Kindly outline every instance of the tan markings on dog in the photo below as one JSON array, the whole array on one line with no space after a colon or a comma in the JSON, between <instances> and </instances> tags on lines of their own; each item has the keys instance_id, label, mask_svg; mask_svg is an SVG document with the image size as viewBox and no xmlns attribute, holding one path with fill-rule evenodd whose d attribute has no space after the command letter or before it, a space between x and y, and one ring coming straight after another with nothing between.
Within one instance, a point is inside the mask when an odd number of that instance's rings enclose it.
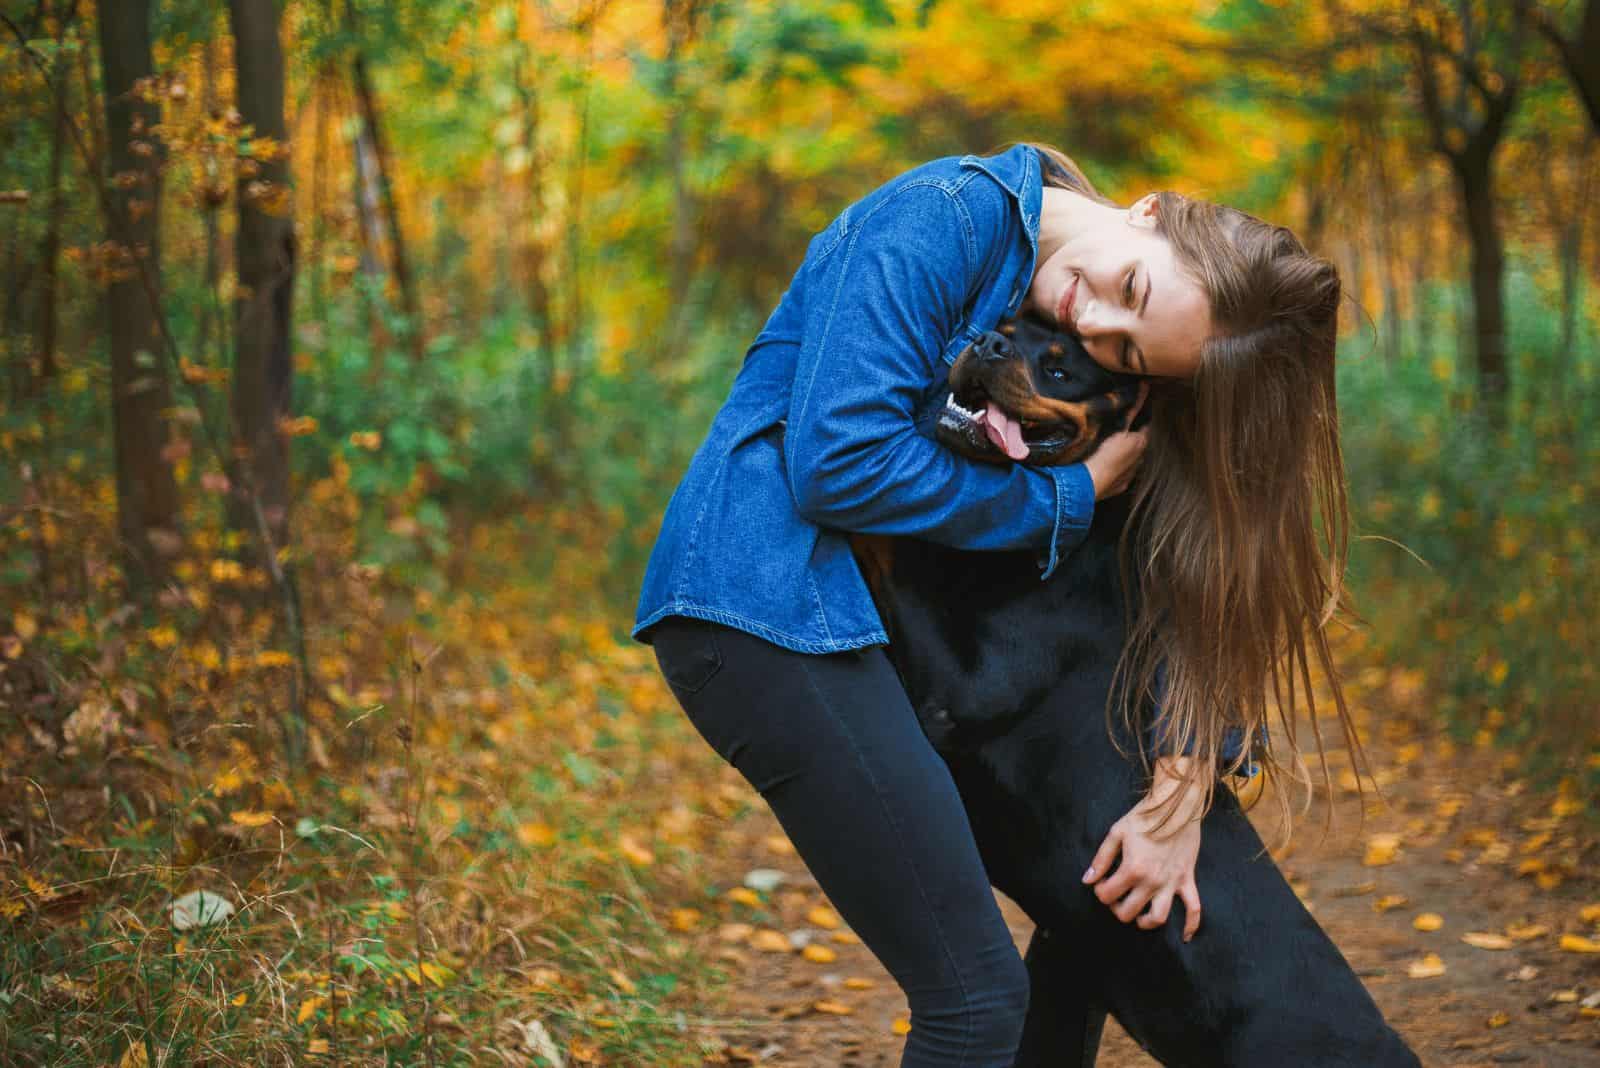
<instances>
[{"instance_id":1,"label":"tan markings on dog","mask_svg":"<svg viewBox=\"0 0 1600 1068\"><path fill-rule=\"evenodd\" d=\"M998 327L998 332L1005 336L1009 337L1015 335L1015 324L1007 323Z\"/></svg>"},{"instance_id":2,"label":"tan markings on dog","mask_svg":"<svg viewBox=\"0 0 1600 1068\"><path fill-rule=\"evenodd\" d=\"M1048 354L1054 356L1060 356L1064 354L1065 350L1064 346L1057 342L1052 342L1048 348Z\"/></svg>"},{"instance_id":3,"label":"tan markings on dog","mask_svg":"<svg viewBox=\"0 0 1600 1068\"><path fill-rule=\"evenodd\" d=\"M889 536L852 533L850 537L851 548L874 600L880 604L884 603L893 561L895 539Z\"/></svg>"}]
</instances>

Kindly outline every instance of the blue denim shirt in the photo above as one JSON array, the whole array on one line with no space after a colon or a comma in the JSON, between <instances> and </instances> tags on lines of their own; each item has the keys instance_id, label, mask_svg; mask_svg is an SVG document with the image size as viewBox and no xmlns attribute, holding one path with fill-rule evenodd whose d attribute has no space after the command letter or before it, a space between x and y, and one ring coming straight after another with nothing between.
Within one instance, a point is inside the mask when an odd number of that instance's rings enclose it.
<instances>
[{"instance_id":1,"label":"blue denim shirt","mask_svg":"<svg viewBox=\"0 0 1600 1068\"><path fill-rule=\"evenodd\" d=\"M1083 464L1044 468L974 462L936 443L932 429L947 392L947 370L967 345L1018 310L1034 273L1042 193L1039 156L1023 144L996 155L940 158L898 176L849 207L813 238L790 286L750 348L727 397L667 507L646 571L632 635L648 643L650 625L673 614L731 625L798 652L825 654L889 641L848 543L848 531L914 536L968 550L1038 549L1042 580L1087 533L1094 510L1094 486ZM1236 729L1224 739L1223 760L1237 753L1244 739Z\"/></svg>"},{"instance_id":2,"label":"blue denim shirt","mask_svg":"<svg viewBox=\"0 0 1600 1068\"><path fill-rule=\"evenodd\" d=\"M849 545L847 531L914 536L964 549L1039 549L1042 578L1086 534L1094 509L1094 486L1083 464L1054 468L988 464L967 459L933 441L932 426L945 396L948 367L965 346L1019 308L1034 270L1042 193L1038 155L1025 145L994 156L941 158L900 175L849 207L813 238L788 290L751 346L726 400L668 505L645 576L633 635L647 642L649 625L671 614L720 621L796 651L821 654L888 642Z\"/></svg>"}]
</instances>

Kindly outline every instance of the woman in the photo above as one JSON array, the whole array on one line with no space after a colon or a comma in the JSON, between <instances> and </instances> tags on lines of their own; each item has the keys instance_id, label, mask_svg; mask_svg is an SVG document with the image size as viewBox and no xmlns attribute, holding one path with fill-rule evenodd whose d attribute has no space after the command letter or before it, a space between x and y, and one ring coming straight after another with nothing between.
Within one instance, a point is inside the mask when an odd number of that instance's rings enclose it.
<instances>
[{"instance_id":1,"label":"woman","mask_svg":"<svg viewBox=\"0 0 1600 1068\"><path fill-rule=\"evenodd\" d=\"M1260 728L1281 664L1306 662L1306 627L1322 622L1339 595L1344 519L1332 370L1338 276L1286 232L1237 213L1163 193L1121 210L1098 196L1069 159L1054 150L1021 144L994 156L939 159L899 176L848 208L812 240L800 269L758 338L668 508L644 581L634 635L654 645L662 671L699 732L761 792L828 897L905 990L913 1015L903 1065L1009 1065L1019 1040L1027 1003L1027 975L995 903L951 776L928 742L882 648L886 638L844 532L914 535L971 550L1037 548L1043 579L1088 530L1095 501L1128 488L1149 432L1113 434L1084 464L1039 469L974 463L937 445L927 433L955 355L1001 319L1027 309L1077 333L1098 362L1169 378L1158 432L1172 437L1138 485L1142 611L1123 663L1124 697L1150 692L1163 668L1164 753L1145 800L1115 825L1085 879L1123 921L1159 927L1178 896L1190 936L1201 918L1193 877L1203 811L1228 727ZM1021 428L991 409L991 433L1014 459L1027 459ZM1330 558L1312 526L1320 515L1336 535ZM1314 626L1310 653L1326 666L1328 650ZM1180 822L1177 833L1156 837L1162 815Z\"/></svg>"}]
</instances>

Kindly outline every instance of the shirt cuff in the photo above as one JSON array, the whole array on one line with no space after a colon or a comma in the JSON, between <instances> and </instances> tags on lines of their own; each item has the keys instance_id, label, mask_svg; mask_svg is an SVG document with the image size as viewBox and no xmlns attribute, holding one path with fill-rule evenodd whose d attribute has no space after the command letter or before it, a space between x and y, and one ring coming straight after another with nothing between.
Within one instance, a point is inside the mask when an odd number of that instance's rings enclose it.
<instances>
[{"instance_id":1,"label":"shirt cuff","mask_svg":"<svg viewBox=\"0 0 1600 1068\"><path fill-rule=\"evenodd\" d=\"M1056 568L1063 553L1069 551L1082 541L1092 522L1095 505L1095 493L1092 479L1082 462L1059 467L1038 468L1054 480L1056 495L1056 513L1048 551L1039 553L1039 565L1042 569L1041 580L1048 579Z\"/></svg>"}]
</instances>

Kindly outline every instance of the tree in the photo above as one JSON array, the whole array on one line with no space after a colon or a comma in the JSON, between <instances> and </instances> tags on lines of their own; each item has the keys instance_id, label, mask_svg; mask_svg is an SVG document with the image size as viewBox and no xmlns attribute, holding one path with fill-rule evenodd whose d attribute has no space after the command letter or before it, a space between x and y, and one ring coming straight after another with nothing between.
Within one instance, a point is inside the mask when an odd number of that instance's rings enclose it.
<instances>
[{"instance_id":1,"label":"tree","mask_svg":"<svg viewBox=\"0 0 1600 1068\"><path fill-rule=\"evenodd\" d=\"M106 296L110 344L112 403L119 531L125 570L131 586L141 589L165 574L164 560L177 546L178 496L174 474L162 451L168 437L164 413L171 405L170 387L158 351L158 307L160 271L159 214L161 189L160 150L151 133L161 116L154 89L149 0L121 0L99 5L98 31L103 73L110 176L107 225L116 260Z\"/></svg>"},{"instance_id":2,"label":"tree","mask_svg":"<svg viewBox=\"0 0 1600 1068\"><path fill-rule=\"evenodd\" d=\"M292 377L290 342L291 306L295 268L295 246L290 208L290 179L284 106L284 68L276 0L229 0L230 24L235 41L238 111L252 134L248 160L244 160L237 188L238 222L235 247L237 283L234 307L234 360L231 401L234 440L247 478L244 486L235 486L230 505L230 523L253 535L269 533L272 547L281 548L288 543L289 477L288 449L281 424L290 414Z\"/></svg>"},{"instance_id":3,"label":"tree","mask_svg":"<svg viewBox=\"0 0 1600 1068\"><path fill-rule=\"evenodd\" d=\"M1409 61L1429 145L1450 167L1469 244L1476 388L1480 406L1493 426L1503 426L1509 386L1504 295L1504 243L1495 188L1496 157L1508 133L1510 120L1523 88L1523 22L1500 5L1484 0L1432 0L1385 7L1375 12L1336 8L1357 43L1376 41L1394 49Z\"/></svg>"},{"instance_id":4,"label":"tree","mask_svg":"<svg viewBox=\"0 0 1600 1068\"><path fill-rule=\"evenodd\" d=\"M1583 4L1576 27L1569 33L1562 25L1562 16L1547 10L1534 0L1516 0L1517 15L1549 42L1554 49L1585 108L1594 129L1600 133L1600 0L1588 0Z\"/></svg>"}]
</instances>

